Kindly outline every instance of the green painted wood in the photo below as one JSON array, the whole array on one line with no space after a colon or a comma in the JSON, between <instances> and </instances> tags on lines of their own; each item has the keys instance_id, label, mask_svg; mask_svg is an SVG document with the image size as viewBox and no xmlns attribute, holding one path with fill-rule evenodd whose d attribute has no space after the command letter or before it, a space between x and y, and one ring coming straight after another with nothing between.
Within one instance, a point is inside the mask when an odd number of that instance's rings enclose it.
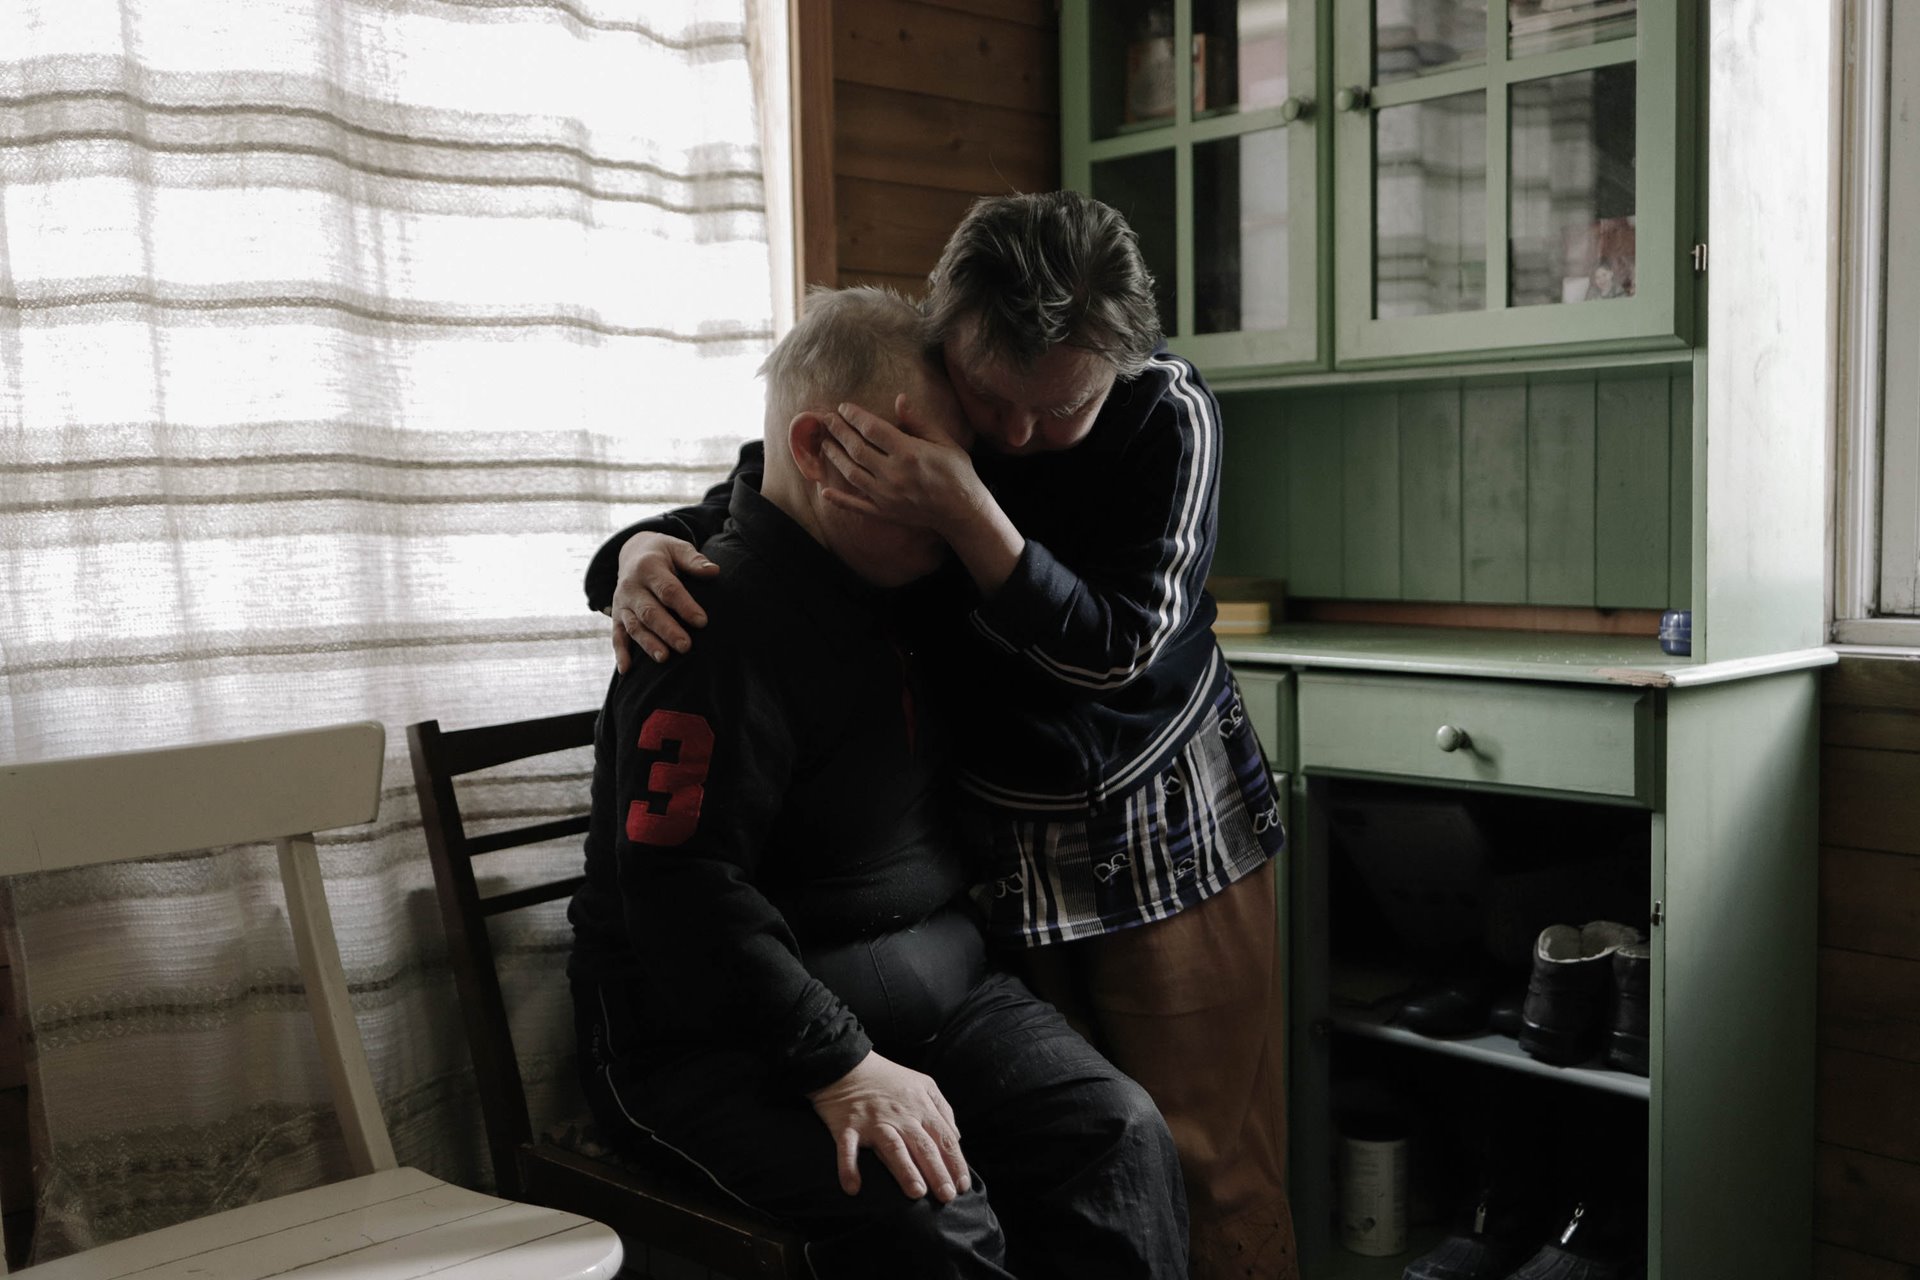
<instances>
[{"instance_id":1,"label":"green painted wood","mask_svg":"<svg viewBox=\"0 0 1920 1280\"><path fill-rule=\"evenodd\" d=\"M1284 422L1289 412L1286 397L1256 393L1222 396L1223 459L1220 476L1219 531L1213 569L1216 574L1276 578L1287 578L1288 568L1288 433Z\"/></svg>"},{"instance_id":2,"label":"green painted wood","mask_svg":"<svg viewBox=\"0 0 1920 1280\"><path fill-rule=\"evenodd\" d=\"M1462 542L1462 454L1461 395L1457 390L1444 388L1403 393L1398 397L1401 518L1401 599L1456 601L1463 599Z\"/></svg>"},{"instance_id":3,"label":"green painted wood","mask_svg":"<svg viewBox=\"0 0 1920 1280\"><path fill-rule=\"evenodd\" d=\"M1087 2L1078 1L1063 5L1060 15L1060 48L1062 183L1067 188L1085 192L1090 190L1091 176L1089 145L1092 128L1090 106L1091 87L1090 66L1091 16Z\"/></svg>"},{"instance_id":4,"label":"green painted wood","mask_svg":"<svg viewBox=\"0 0 1920 1280\"><path fill-rule=\"evenodd\" d=\"M1381 624L1280 623L1261 634L1220 637L1221 648L1232 663L1259 666L1311 666L1392 674L1439 674L1561 683L1623 685L1639 688L1691 687L1753 679L1780 672L1830 666L1839 661L1835 649L1823 647L1718 663L1664 655L1652 635L1613 635Z\"/></svg>"},{"instance_id":5,"label":"green painted wood","mask_svg":"<svg viewBox=\"0 0 1920 1280\"><path fill-rule=\"evenodd\" d=\"M1400 597L1400 462L1397 395L1369 393L1346 397L1342 423L1343 477L1342 594L1350 598L1393 599Z\"/></svg>"},{"instance_id":6,"label":"green painted wood","mask_svg":"<svg viewBox=\"0 0 1920 1280\"><path fill-rule=\"evenodd\" d=\"M1650 1086L1662 1077L1662 1039L1654 1030L1666 1025L1665 976L1668 971L1664 927L1651 924L1651 913L1645 930L1650 952L1649 1012L1650 1046L1648 1141L1648 1215L1646 1248L1651 1278L1658 1278L1658 1260L1662 1255L1663 1233L1659 1209L1666 1196L1663 1181L1666 1141L1666 1097L1664 1089ZM1667 890L1667 816L1663 809L1650 816L1650 902L1659 902L1664 913Z\"/></svg>"},{"instance_id":7,"label":"green painted wood","mask_svg":"<svg viewBox=\"0 0 1920 1280\"><path fill-rule=\"evenodd\" d=\"M1595 482L1594 385L1591 381L1535 384L1528 391L1528 601L1535 604L1590 606L1594 600L1594 486Z\"/></svg>"},{"instance_id":8,"label":"green painted wood","mask_svg":"<svg viewBox=\"0 0 1920 1280\"><path fill-rule=\"evenodd\" d=\"M1707 352L1703 349L1695 351L1692 378L1692 480L1689 509L1694 515L1689 541L1690 570L1688 580L1692 587L1690 598L1693 654L1704 656L1710 652L1713 603L1707 587L1708 537L1713 523L1708 519L1707 504L1709 475L1708 456Z\"/></svg>"},{"instance_id":9,"label":"green painted wood","mask_svg":"<svg viewBox=\"0 0 1920 1280\"><path fill-rule=\"evenodd\" d=\"M1249 721L1254 727L1268 762L1273 769L1284 772L1293 769L1296 756L1295 731L1296 724L1291 673L1236 667L1235 674Z\"/></svg>"},{"instance_id":10,"label":"green painted wood","mask_svg":"<svg viewBox=\"0 0 1920 1280\"><path fill-rule=\"evenodd\" d=\"M1387 776L1486 788L1576 794L1616 801L1650 803L1654 785L1653 696L1646 691L1447 678L1435 679L1306 671L1299 675L1297 690L1299 767L1305 772ZM1465 732L1466 745L1444 751L1435 738L1444 725Z\"/></svg>"},{"instance_id":11,"label":"green painted wood","mask_svg":"<svg viewBox=\"0 0 1920 1280\"><path fill-rule=\"evenodd\" d=\"M1662 373L1644 378L1537 374L1531 383L1425 382L1410 390L1366 389L1222 393L1227 465L1222 470L1218 572L1286 578L1294 595L1641 608L1689 607L1694 381Z\"/></svg>"},{"instance_id":12,"label":"green painted wood","mask_svg":"<svg viewBox=\"0 0 1920 1280\"><path fill-rule=\"evenodd\" d=\"M1666 609L1691 609L1692 577L1694 413L1692 376L1683 374L1669 380L1669 483L1668 568L1669 582Z\"/></svg>"},{"instance_id":13,"label":"green painted wood","mask_svg":"<svg viewBox=\"0 0 1920 1280\"><path fill-rule=\"evenodd\" d=\"M1665 991L1654 1029L1653 1093L1662 1100L1656 1275L1671 1280L1702 1276L1804 1276L1813 1274L1814 1038L1817 877L1816 823L1818 679L1811 671L1672 693L1667 704L1665 922L1656 932L1655 970Z\"/></svg>"},{"instance_id":14,"label":"green painted wood","mask_svg":"<svg viewBox=\"0 0 1920 1280\"><path fill-rule=\"evenodd\" d=\"M1466 600L1491 603L1523 603L1527 600L1528 478L1527 388L1521 384L1467 388L1462 395L1462 513L1463 595Z\"/></svg>"},{"instance_id":15,"label":"green painted wood","mask_svg":"<svg viewBox=\"0 0 1920 1280\"><path fill-rule=\"evenodd\" d=\"M1511 212L1508 191L1510 184L1510 100L1506 82L1508 21L1506 0L1489 0L1486 6L1486 60L1484 71L1488 88L1486 95L1487 156L1485 213L1486 225L1486 308L1491 312L1503 311L1509 304L1511 254L1507 251Z\"/></svg>"},{"instance_id":16,"label":"green painted wood","mask_svg":"<svg viewBox=\"0 0 1920 1280\"><path fill-rule=\"evenodd\" d=\"M1595 406L1596 424L1595 605L1604 608L1665 608L1668 592L1670 492L1669 379L1601 379L1596 386Z\"/></svg>"},{"instance_id":17,"label":"green painted wood","mask_svg":"<svg viewBox=\"0 0 1920 1280\"><path fill-rule=\"evenodd\" d=\"M1286 477L1288 546L1287 577L1289 594L1306 597L1336 597L1342 594L1344 468L1341 425L1341 403L1338 397L1314 396L1300 399L1285 420L1289 467Z\"/></svg>"}]
</instances>

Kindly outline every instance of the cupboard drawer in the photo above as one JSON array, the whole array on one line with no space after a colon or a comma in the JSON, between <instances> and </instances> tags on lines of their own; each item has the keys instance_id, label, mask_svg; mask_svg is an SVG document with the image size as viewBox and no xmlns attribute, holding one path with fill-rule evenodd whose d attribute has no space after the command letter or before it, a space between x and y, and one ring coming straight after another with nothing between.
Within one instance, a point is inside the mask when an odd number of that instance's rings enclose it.
<instances>
[{"instance_id":1,"label":"cupboard drawer","mask_svg":"<svg viewBox=\"0 0 1920 1280\"><path fill-rule=\"evenodd\" d=\"M1270 766L1277 771L1290 772L1295 766L1295 719L1293 677L1291 672L1235 667L1233 673L1249 718L1253 725Z\"/></svg>"},{"instance_id":2,"label":"cupboard drawer","mask_svg":"<svg viewBox=\"0 0 1920 1280\"><path fill-rule=\"evenodd\" d=\"M1654 757L1651 695L1645 690L1532 684L1515 681L1423 678L1304 673L1299 678L1299 757L1304 770L1396 776L1440 782L1574 793L1652 804Z\"/></svg>"}]
</instances>

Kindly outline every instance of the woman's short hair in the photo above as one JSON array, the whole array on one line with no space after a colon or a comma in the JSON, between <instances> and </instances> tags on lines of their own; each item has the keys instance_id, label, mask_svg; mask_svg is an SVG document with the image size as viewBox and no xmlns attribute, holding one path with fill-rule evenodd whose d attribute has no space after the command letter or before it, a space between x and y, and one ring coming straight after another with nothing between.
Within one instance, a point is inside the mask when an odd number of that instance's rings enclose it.
<instances>
[{"instance_id":1,"label":"woman's short hair","mask_svg":"<svg viewBox=\"0 0 1920 1280\"><path fill-rule=\"evenodd\" d=\"M982 198L974 203L952 235L929 279L929 293L925 306L932 340L943 344L972 321L971 353L1028 369L1050 349L1063 343L1103 354L1123 377L1140 372L1162 338L1152 277L1142 260L1134 231L1116 209L1075 191Z\"/></svg>"}]
</instances>

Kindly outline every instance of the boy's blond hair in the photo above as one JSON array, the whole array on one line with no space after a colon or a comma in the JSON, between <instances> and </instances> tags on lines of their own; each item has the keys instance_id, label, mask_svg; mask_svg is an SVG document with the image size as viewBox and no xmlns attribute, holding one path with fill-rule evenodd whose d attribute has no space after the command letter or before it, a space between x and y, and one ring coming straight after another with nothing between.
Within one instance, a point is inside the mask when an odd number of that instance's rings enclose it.
<instances>
[{"instance_id":1,"label":"boy's blond hair","mask_svg":"<svg viewBox=\"0 0 1920 1280\"><path fill-rule=\"evenodd\" d=\"M767 356L758 371L766 380L766 420L769 431L783 427L802 411L829 411L845 400L864 404L883 414L891 410L895 393L911 390L931 369L924 322L918 310L896 292L880 287L858 286L835 290L817 288L809 292L798 321Z\"/></svg>"}]
</instances>

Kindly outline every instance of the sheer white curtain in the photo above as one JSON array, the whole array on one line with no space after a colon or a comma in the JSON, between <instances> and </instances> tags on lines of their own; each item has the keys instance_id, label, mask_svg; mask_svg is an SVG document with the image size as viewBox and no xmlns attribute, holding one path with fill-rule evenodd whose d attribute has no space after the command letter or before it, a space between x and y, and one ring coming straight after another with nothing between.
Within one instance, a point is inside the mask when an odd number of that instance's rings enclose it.
<instances>
[{"instance_id":1,"label":"sheer white curtain","mask_svg":"<svg viewBox=\"0 0 1920 1280\"><path fill-rule=\"evenodd\" d=\"M692 498L725 472L738 439L759 429L758 361L771 340L773 305L757 91L786 92L753 72L748 0L5 0L0 23L0 762L117 749L367 717L390 726L382 820L325 850L349 976L402 1160L463 1181L486 1175L405 756L404 725L434 716L450 727L596 705L611 667L604 621L586 612L579 579L591 549L621 523ZM45 1122L42 1257L339 1172L320 1080L271 1089L267 1064L304 1062L309 1041L268 850L240 849L122 871L37 878L13 891ZM553 1107L568 1090L565 925L557 910L505 937L531 1081ZM488 790L482 807L497 815L542 813L585 785L586 760L569 760Z\"/></svg>"}]
</instances>

